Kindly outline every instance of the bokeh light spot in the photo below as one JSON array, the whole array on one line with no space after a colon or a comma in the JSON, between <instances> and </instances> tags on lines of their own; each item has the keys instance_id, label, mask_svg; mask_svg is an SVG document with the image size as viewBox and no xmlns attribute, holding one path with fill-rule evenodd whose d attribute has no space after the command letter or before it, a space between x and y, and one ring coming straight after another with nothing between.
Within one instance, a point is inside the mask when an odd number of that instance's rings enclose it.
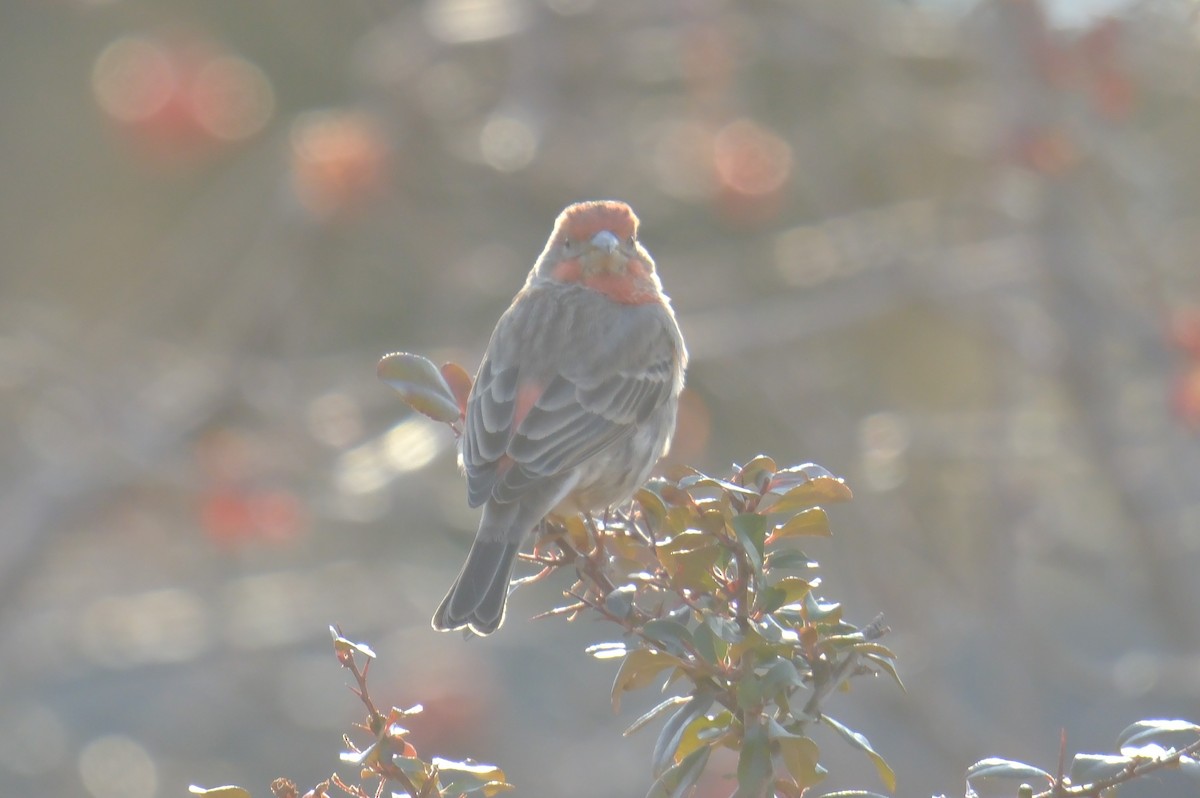
<instances>
[{"instance_id":1,"label":"bokeh light spot","mask_svg":"<svg viewBox=\"0 0 1200 798\"><path fill-rule=\"evenodd\" d=\"M254 64L238 56L225 55L212 58L196 73L192 93L193 111L200 125L211 135L221 140L234 141L248 138L259 132L271 118L275 105L274 93L270 82L264 73Z\"/></svg>"},{"instance_id":2,"label":"bokeh light spot","mask_svg":"<svg viewBox=\"0 0 1200 798\"><path fill-rule=\"evenodd\" d=\"M424 17L428 29L433 36L446 43L457 44L492 40L512 35L525 27L528 17L526 6L519 0L427 0L424 10Z\"/></svg>"},{"instance_id":3,"label":"bokeh light spot","mask_svg":"<svg viewBox=\"0 0 1200 798\"><path fill-rule=\"evenodd\" d=\"M92 88L97 102L103 111L118 121L126 123L148 118L164 107L175 93L179 79L169 54L164 47L149 38L130 36L117 39L103 50L95 63L92 73Z\"/></svg>"},{"instance_id":4,"label":"bokeh light spot","mask_svg":"<svg viewBox=\"0 0 1200 798\"><path fill-rule=\"evenodd\" d=\"M156 766L146 749L133 739L122 735L109 735L95 739L84 748L79 757L79 769L81 778L88 792L95 798L155 798L158 786L158 775Z\"/></svg>"},{"instance_id":5,"label":"bokeh light spot","mask_svg":"<svg viewBox=\"0 0 1200 798\"><path fill-rule=\"evenodd\" d=\"M496 114L487 120L481 129L479 143L481 156L488 165L500 172L515 172L529 165L536 154L538 143L536 132L526 121L510 115Z\"/></svg>"}]
</instances>

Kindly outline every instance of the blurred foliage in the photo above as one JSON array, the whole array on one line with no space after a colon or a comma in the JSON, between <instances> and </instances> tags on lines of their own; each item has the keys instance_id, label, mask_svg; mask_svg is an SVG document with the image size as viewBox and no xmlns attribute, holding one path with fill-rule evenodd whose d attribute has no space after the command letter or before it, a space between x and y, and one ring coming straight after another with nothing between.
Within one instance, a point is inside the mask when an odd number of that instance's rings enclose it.
<instances>
[{"instance_id":1,"label":"blurred foliage","mask_svg":"<svg viewBox=\"0 0 1200 798\"><path fill-rule=\"evenodd\" d=\"M834 715L887 753L905 790L924 795L959 781L963 765L995 752L1045 767L1063 726L1075 748L1101 751L1129 717L1195 717L1200 656L1200 434L1200 223L1200 49L1192 0L1008 0L617 0L292 0L282 3L199 0L13 0L0 8L0 628L0 779L12 793L140 798L179 794L197 772L241 784L283 771L308 784L323 777L330 736L350 722L326 694L325 623L337 617L405 667L387 675L398 704L424 703L413 734L450 758L487 751L523 789L575 775L580 798L641 790L641 736L623 738L595 682L605 663L562 654L592 641L586 625L514 625L486 659L451 640L428 640L424 623L477 525L452 474L452 440L424 415L396 416L393 396L369 374L378 353L406 346L472 365L564 203L615 195L637 208L693 355L673 458L715 475L759 450L790 463L817 461L855 486L855 502L835 508L839 535L818 542L823 577L866 607L885 607L910 696L865 680ZM862 753L823 741L824 789L838 790ZM530 616L547 583L514 596L514 611ZM1175 798L1169 787L1142 778L1138 795Z\"/></svg>"},{"instance_id":2,"label":"blurred foliage","mask_svg":"<svg viewBox=\"0 0 1200 798\"><path fill-rule=\"evenodd\" d=\"M352 689L367 710L367 719L356 727L372 736L372 741L364 747L355 744L348 734L343 738L348 751L342 754L341 760L358 768L357 778L347 781L336 773L327 780L302 793L291 779L279 778L270 785L275 798L325 798L331 794L331 788L352 798L380 798L390 785L404 792L391 794L414 798L463 798L470 795L488 798L513 789L499 767L470 760L455 761L439 757L423 758L409 739L410 732L402 725L421 713L423 708L419 705L404 709L393 707L385 713L378 709L368 690L368 672L377 654L366 644L353 642L344 637L339 629L331 628L334 651L340 665L351 673L356 685ZM206 789L193 786L190 792L210 798L249 798L250 793L242 787L228 786ZM374 783L373 790L363 786L370 781Z\"/></svg>"}]
</instances>

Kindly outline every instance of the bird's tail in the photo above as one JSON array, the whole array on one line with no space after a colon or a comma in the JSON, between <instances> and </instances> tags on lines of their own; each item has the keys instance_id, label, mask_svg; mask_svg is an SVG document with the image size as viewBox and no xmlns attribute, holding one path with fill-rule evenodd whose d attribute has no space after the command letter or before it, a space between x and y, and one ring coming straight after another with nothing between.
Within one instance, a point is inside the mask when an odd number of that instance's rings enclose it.
<instances>
[{"instance_id":1,"label":"bird's tail","mask_svg":"<svg viewBox=\"0 0 1200 798\"><path fill-rule=\"evenodd\" d=\"M520 544L494 540L475 539L463 568L433 617L432 625L435 630L448 631L466 628L479 635L489 635L503 623L509 584Z\"/></svg>"}]
</instances>

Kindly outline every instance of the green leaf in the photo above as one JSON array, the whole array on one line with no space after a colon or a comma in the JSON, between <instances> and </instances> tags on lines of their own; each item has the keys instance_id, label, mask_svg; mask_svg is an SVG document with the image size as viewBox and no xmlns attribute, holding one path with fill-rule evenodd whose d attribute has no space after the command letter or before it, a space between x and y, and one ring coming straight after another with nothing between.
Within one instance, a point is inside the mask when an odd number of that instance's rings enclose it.
<instances>
[{"instance_id":1,"label":"green leaf","mask_svg":"<svg viewBox=\"0 0 1200 798\"><path fill-rule=\"evenodd\" d=\"M862 790L842 790L824 794L820 798L890 798L878 793Z\"/></svg>"},{"instance_id":2,"label":"green leaf","mask_svg":"<svg viewBox=\"0 0 1200 798\"><path fill-rule=\"evenodd\" d=\"M683 798L697 781L702 773L707 762L711 749L707 747L703 747L694 751L680 762L674 765L655 780L646 798Z\"/></svg>"},{"instance_id":3,"label":"green leaf","mask_svg":"<svg viewBox=\"0 0 1200 798\"><path fill-rule=\"evenodd\" d=\"M832 536L828 516L825 510L819 507L813 507L796 514L775 528L765 542L768 546L785 539L808 536L827 537Z\"/></svg>"},{"instance_id":4,"label":"green leaf","mask_svg":"<svg viewBox=\"0 0 1200 798\"><path fill-rule=\"evenodd\" d=\"M714 700L713 696L706 693L697 693L665 723L655 744L652 756L652 771L656 778L664 774L674 761L674 756L686 728L692 720L706 712Z\"/></svg>"},{"instance_id":5,"label":"green leaf","mask_svg":"<svg viewBox=\"0 0 1200 798\"><path fill-rule=\"evenodd\" d=\"M383 356L377 367L377 376L400 393L404 401L413 409L435 420L450 424L460 420L460 409L453 391L436 365L425 357L409 353L394 353Z\"/></svg>"},{"instance_id":6,"label":"green leaf","mask_svg":"<svg viewBox=\"0 0 1200 798\"><path fill-rule=\"evenodd\" d=\"M814 741L807 737L789 736L776 738L782 760L790 776L801 788L808 788L820 782L829 772L819 764L819 749Z\"/></svg>"},{"instance_id":7,"label":"green leaf","mask_svg":"<svg viewBox=\"0 0 1200 798\"><path fill-rule=\"evenodd\" d=\"M771 781L772 771L770 744L766 728L757 717L752 724L747 725L744 734L737 767L738 786L733 798L761 798L768 794L767 789Z\"/></svg>"},{"instance_id":8,"label":"green leaf","mask_svg":"<svg viewBox=\"0 0 1200 798\"><path fill-rule=\"evenodd\" d=\"M842 736L851 746L863 751L868 754L876 768L881 780L889 791L894 792L896 788L896 781L894 772L890 766L871 746L867 738L859 732L854 731L827 715L822 715L821 719Z\"/></svg>"},{"instance_id":9,"label":"green leaf","mask_svg":"<svg viewBox=\"0 0 1200 798\"><path fill-rule=\"evenodd\" d=\"M801 686L803 681L795 664L791 661L783 657L778 657L767 669L761 679L761 688L763 695L774 700L781 693L789 689Z\"/></svg>"},{"instance_id":10,"label":"green leaf","mask_svg":"<svg viewBox=\"0 0 1200 798\"><path fill-rule=\"evenodd\" d=\"M1032 780L1040 780L1050 784L1054 778L1047 772L1022 762L992 757L976 762L966 771L966 778L969 783L981 780L1012 779L1024 782Z\"/></svg>"},{"instance_id":11,"label":"green leaf","mask_svg":"<svg viewBox=\"0 0 1200 798\"><path fill-rule=\"evenodd\" d=\"M1125 752L1125 748L1140 748L1148 742L1154 742L1180 748L1195 742L1200 730L1200 725L1185 720L1140 720L1123 730L1118 737L1118 750Z\"/></svg>"},{"instance_id":12,"label":"green leaf","mask_svg":"<svg viewBox=\"0 0 1200 798\"><path fill-rule=\"evenodd\" d=\"M732 619L717 615L706 615L703 621L719 639L729 644L735 644L743 641L743 634L737 623Z\"/></svg>"},{"instance_id":13,"label":"green leaf","mask_svg":"<svg viewBox=\"0 0 1200 798\"><path fill-rule=\"evenodd\" d=\"M251 798L251 794L243 788L236 786L229 785L211 788L202 788L196 785L189 785L188 792L194 795L206 796L206 798Z\"/></svg>"},{"instance_id":14,"label":"green leaf","mask_svg":"<svg viewBox=\"0 0 1200 798\"><path fill-rule=\"evenodd\" d=\"M719 637L714 633L710 624L706 622L698 625L692 634L696 651L704 661L713 665L723 659L729 647L729 643Z\"/></svg>"},{"instance_id":15,"label":"green leaf","mask_svg":"<svg viewBox=\"0 0 1200 798\"><path fill-rule=\"evenodd\" d=\"M652 709L645 713L640 717L623 732L623 736L628 736L645 727L647 724L670 708L685 703L690 699L686 696L674 696L666 699Z\"/></svg>"},{"instance_id":16,"label":"green leaf","mask_svg":"<svg viewBox=\"0 0 1200 798\"><path fill-rule=\"evenodd\" d=\"M686 626L676 621L664 619L654 619L644 624L641 630L646 636L659 643L669 653L684 657L688 648L693 646L692 635Z\"/></svg>"},{"instance_id":17,"label":"green leaf","mask_svg":"<svg viewBox=\"0 0 1200 798\"><path fill-rule=\"evenodd\" d=\"M676 657L650 649L637 649L629 653L622 662L614 681L612 692L612 700L614 711L619 710L620 698L622 693L647 686L663 671L680 663Z\"/></svg>"},{"instance_id":18,"label":"green leaf","mask_svg":"<svg viewBox=\"0 0 1200 798\"><path fill-rule=\"evenodd\" d=\"M637 591L636 586L631 584L617 587L606 596L604 600L605 608L618 619L625 619L632 613L632 603Z\"/></svg>"},{"instance_id":19,"label":"green leaf","mask_svg":"<svg viewBox=\"0 0 1200 798\"><path fill-rule=\"evenodd\" d=\"M766 517L755 513L745 513L733 516L730 523L738 539L750 560L757 573L762 573L764 543L766 534Z\"/></svg>"}]
</instances>

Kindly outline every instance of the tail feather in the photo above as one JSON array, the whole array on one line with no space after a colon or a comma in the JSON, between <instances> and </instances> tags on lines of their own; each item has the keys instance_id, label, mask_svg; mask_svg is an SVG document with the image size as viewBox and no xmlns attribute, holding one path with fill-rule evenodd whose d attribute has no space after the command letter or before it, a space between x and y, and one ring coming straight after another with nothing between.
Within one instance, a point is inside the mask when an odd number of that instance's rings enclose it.
<instances>
[{"instance_id":1,"label":"tail feather","mask_svg":"<svg viewBox=\"0 0 1200 798\"><path fill-rule=\"evenodd\" d=\"M433 617L432 625L435 630L446 631L468 628L476 634L487 635L495 631L503 622L509 584L520 544L501 541L477 539L473 544L463 568Z\"/></svg>"}]
</instances>

